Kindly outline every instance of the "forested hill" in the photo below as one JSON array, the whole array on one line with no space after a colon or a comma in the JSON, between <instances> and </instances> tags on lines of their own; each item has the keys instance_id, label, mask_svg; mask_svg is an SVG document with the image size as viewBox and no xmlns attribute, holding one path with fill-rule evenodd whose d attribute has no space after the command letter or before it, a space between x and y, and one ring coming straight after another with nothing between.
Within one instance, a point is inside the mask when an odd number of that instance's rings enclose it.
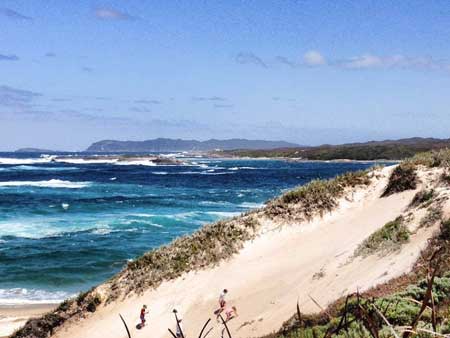
<instances>
[{"instance_id":1,"label":"forested hill","mask_svg":"<svg viewBox=\"0 0 450 338\"><path fill-rule=\"evenodd\" d=\"M355 143L339 145L324 145L312 147L283 148L259 150L238 150L215 152L215 155L222 156L255 157L272 157L299 158L307 160L334 160L338 159L359 160L376 160L380 159L395 160L400 160L414 155L418 153L435 149L440 149L450 147L450 139L420 138L410 138L406 139L378 141L374 141L363 143Z\"/></svg>"},{"instance_id":2,"label":"forested hill","mask_svg":"<svg viewBox=\"0 0 450 338\"><path fill-rule=\"evenodd\" d=\"M244 139L228 139L224 140L212 139L204 141L191 140L160 138L142 141L128 141L106 140L97 142L88 147L87 152L159 152L182 151L210 151L218 149L222 150L243 149L268 149L281 148L298 147L300 145L283 141L252 140Z\"/></svg>"}]
</instances>

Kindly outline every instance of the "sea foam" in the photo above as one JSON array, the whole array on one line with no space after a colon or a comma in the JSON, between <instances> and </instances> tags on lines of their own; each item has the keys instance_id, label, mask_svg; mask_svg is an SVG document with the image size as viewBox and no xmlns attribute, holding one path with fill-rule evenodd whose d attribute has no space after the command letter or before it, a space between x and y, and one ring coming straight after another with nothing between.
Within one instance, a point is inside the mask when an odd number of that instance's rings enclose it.
<instances>
[{"instance_id":1,"label":"sea foam","mask_svg":"<svg viewBox=\"0 0 450 338\"><path fill-rule=\"evenodd\" d=\"M12 187L29 186L33 187L54 188L60 188L77 189L87 187L92 183L90 182L75 182L56 179L52 179L45 181L12 181L0 182L0 187Z\"/></svg>"}]
</instances>

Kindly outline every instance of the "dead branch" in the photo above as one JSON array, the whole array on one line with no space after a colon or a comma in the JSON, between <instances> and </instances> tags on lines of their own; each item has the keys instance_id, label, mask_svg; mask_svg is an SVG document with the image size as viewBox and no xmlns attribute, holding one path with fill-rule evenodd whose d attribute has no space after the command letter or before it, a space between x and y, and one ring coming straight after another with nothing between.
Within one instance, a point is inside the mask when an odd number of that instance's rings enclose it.
<instances>
[{"instance_id":1,"label":"dead branch","mask_svg":"<svg viewBox=\"0 0 450 338\"><path fill-rule=\"evenodd\" d=\"M219 314L220 319L221 317L222 323L223 323L225 327L229 338L232 338L231 334L225 320L223 318L221 314Z\"/></svg>"},{"instance_id":2,"label":"dead branch","mask_svg":"<svg viewBox=\"0 0 450 338\"><path fill-rule=\"evenodd\" d=\"M372 304L375 310L380 316L383 320L388 326L393 334L396 338L400 338L399 337L393 326L389 322L383 314L378 309L375 305L376 304Z\"/></svg>"},{"instance_id":3,"label":"dead branch","mask_svg":"<svg viewBox=\"0 0 450 338\"><path fill-rule=\"evenodd\" d=\"M124 319L120 313L119 315L124 325L127 332L128 338L131 338L131 335L127 325Z\"/></svg>"},{"instance_id":4,"label":"dead branch","mask_svg":"<svg viewBox=\"0 0 450 338\"><path fill-rule=\"evenodd\" d=\"M319 309L326 314L327 314L327 316L331 319L332 317L327 310L322 307L312 296L308 294L308 297L313 301L315 305L319 307Z\"/></svg>"},{"instance_id":5,"label":"dead branch","mask_svg":"<svg viewBox=\"0 0 450 338\"><path fill-rule=\"evenodd\" d=\"M202 335L205 329L211 320L210 317L206 322L202 328L201 332L200 330L199 338L202 338Z\"/></svg>"}]
</instances>

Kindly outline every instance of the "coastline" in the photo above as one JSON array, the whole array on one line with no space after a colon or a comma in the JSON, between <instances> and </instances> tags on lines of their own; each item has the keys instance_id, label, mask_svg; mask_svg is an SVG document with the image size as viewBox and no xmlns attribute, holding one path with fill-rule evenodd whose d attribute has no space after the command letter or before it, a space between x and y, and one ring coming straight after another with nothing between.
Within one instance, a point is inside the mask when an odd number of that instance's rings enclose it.
<instances>
[{"instance_id":1,"label":"coastline","mask_svg":"<svg viewBox=\"0 0 450 338\"><path fill-rule=\"evenodd\" d=\"M309 163L375 163L373 164L379 163L383 163L388 162L393 164L402 162L403 160L378 159L366 160L343 159L321 160L315 160L302 158L284 157L271 157L263 156L259 157L243 156L214 156L214 154L207 154L211 158L223 160L252 160L271 161L269 160L278 161L296 162Z\"/></svg>"},{"instance_id":2,"label":"coastline","mask_svg":"<svg viewBox=\"0 0 450 338\"><path fill-rule=\"evenodd\" d=\"M25 324L28 319L42 316L42 315L55 309L59 305L54 303L52 304L32 304L10 305L0 305L0 338L5 338L9 336L12 332L21 327Z\"/></svg>"}]
</instances>

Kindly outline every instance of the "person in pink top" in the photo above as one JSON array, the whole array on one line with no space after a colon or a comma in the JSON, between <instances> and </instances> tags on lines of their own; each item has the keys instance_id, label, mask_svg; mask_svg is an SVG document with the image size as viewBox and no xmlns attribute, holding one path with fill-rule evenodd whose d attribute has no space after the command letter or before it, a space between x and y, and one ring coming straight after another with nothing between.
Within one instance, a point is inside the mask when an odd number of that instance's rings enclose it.
<instances>
[{"instance_id":1,"label":"person in pink top","mask_svg":"<svg viewBox=\"0 0 450 338\"><path fill-rule=\"evenodd\" d=\"M225 309L225 313L226 317L225 322L227 322L232 319L238 316L237 309L235 306L233 306Z\"/></svg>"}]
</instances>

